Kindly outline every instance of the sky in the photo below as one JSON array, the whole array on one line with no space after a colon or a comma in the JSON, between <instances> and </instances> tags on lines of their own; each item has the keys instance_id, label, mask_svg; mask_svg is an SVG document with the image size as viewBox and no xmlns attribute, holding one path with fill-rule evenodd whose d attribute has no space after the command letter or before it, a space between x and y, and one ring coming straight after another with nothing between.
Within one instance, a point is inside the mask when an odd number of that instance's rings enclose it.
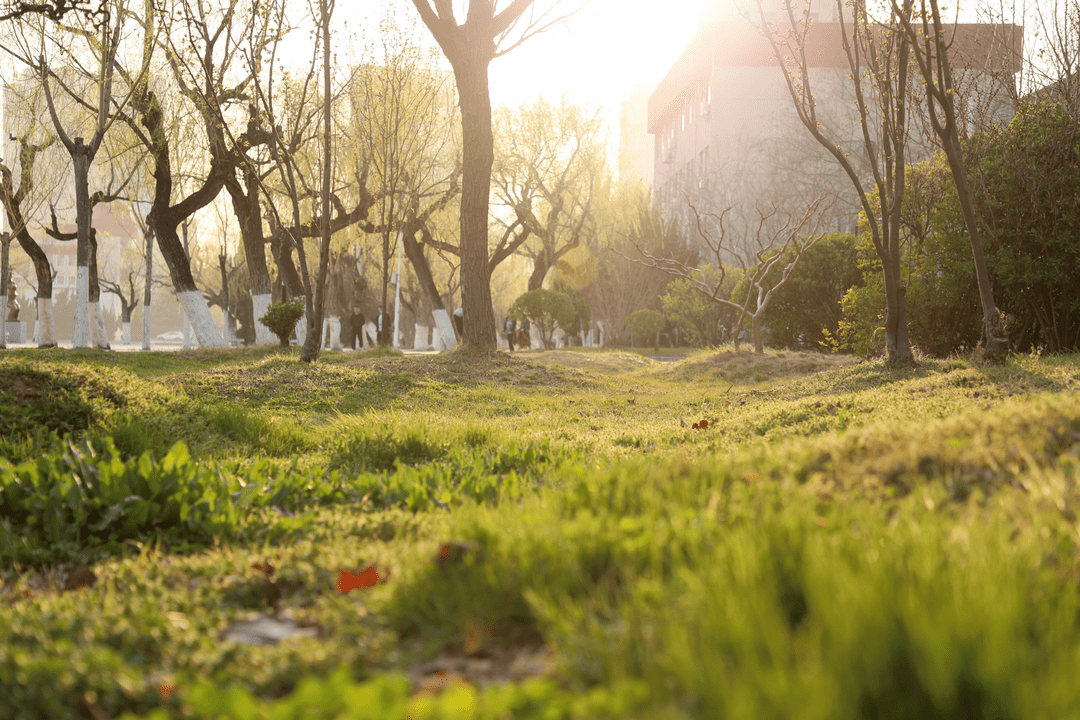
<instances>
[{"instance_id":1,"label":"sky","mask_svg":"<svg viewBox=\"0 0 1080 720\"><path fill-rule=\"evenodd\" d=\"M541 94L555 98L566 92L578 103L602 103L605 107L616 138L619 103L629 97L635 85L660 82L696 31L705 11L716 0L591 0L585 8L566 23L534 37L502 57L495 59L490 66L490 88L493 104L514 106L534 100ZM409 0L398 0L397 9L407 20L419 22L415 8ZM373 10L369 8L357 13L353 28L371 23ZM580 0L562 0L560 7L573 8L581 4ZM550 6L554 0L535 0L538 7ZM422 34L428 39L426 28L419 24Z\"/></svg>"}]
</instances>

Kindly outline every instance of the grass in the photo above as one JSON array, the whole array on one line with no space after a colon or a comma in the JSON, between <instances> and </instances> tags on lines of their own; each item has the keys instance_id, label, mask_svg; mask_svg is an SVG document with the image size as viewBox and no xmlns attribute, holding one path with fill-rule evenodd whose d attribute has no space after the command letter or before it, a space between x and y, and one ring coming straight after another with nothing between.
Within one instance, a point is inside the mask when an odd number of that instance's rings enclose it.
<instances>
[{"instance_id":1,"label":"grass","mask_svg":"<svg viewBox=\"0 0 1080 720\"><path fill-rule=\"evenodd\" d=\"M8 352L1 358L0 521L12 543L0 548L0 717L455 717L830 718L1073 717L1080 706L1080 553L1076 517L1080 438L1080 360L1075 356L1016 356L1000 367L931 359L909 369L814 354L705 351L662 364L641 353L583 351L423 357L328 353L314 367L297 362L295 348L158 354ZM226 631L252 616L276 618L315 635L258 648L225 639ZM344 594L336 587L342 573L374 566L383 582ZM77 564L91 568L97 582L76 589Z\"/></svg>"}]
</instances>

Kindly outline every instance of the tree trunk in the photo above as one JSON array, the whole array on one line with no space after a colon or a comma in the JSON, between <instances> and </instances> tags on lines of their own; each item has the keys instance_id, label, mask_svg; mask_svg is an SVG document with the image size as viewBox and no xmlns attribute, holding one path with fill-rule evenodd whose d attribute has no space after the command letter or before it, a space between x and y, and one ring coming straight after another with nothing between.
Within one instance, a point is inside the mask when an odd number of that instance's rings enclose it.
<instances>
[{"instance_id":1,"label":"tree trunk","mask_svg":"<svg viewBox=\"0 0 1080 720\"><path fill-rule=\"evenodd\" d=\"M445 306L434 279L421 245L416 239L413 231L407 226L402 235L403 250L412 265L420 285L435 311L441 310L445 311Z\"/></svg>"},{"instance_id":2,"label":"tree trunk","mask_svg":"<svg viewBox=\"0 0 1080 720\"><path fill-rule=\"evenodd\" d=\"M547 274L550 267L550 263L548 257L548 253L545 249L541 249L534 260L534 266L528 281L527 290L530 291L541 289Z\"/></svg>"},{"instance_id":3,"label":"tree trunk","mask_svg":"<svg viewBox=\"0 0 1080 720\"><path fill-rule=\"evenodd\" d=\"M456 61L452 58L462 117L463 157L461 205L460 209L461 247L462 308L464 313L463 340L466 347L492 351L496 346L496 327L491 296L488 263L488 221L491 175L494 153L494 145L488 79L489 49L484 47L489 41L475 43L479 47L465 49Z\"/></svg>"},{"instance_id":4,"label":"tree trunk","mask_svg":"<svg viewBox=\"0 0 1080 720\"><path fill-rule=\"evenodd\" d=\"M148 227L145 232L145 276L143 306L143 327L142 350L151 350L151 311L153 254L153 230Z\"/></svg>"},{"instance_id":5,"label":"tree trunk","mask_svg":"<svg viewBox=\"0 0 1080 720\"><path fill-rule=\"evenodd\" d=\"M89 348L90 322L89 306L90 300L90 243L91 213L92 209L88 186L89 182L89 170L92 158L82 138L76 138L75 143L76 152L72 153L76 202L77 243L76 264L76 297L75 320L72 343L74 348Z\"/></svg>"},{"instance_id":6,"label":"tree trunk","mask_svg":"<svg viewBox=\"0 0 1080 720\"><path fill-rule=\"evenodd\" d=\"M320 0L320 24L323 58L323 159L321 199L321 239L319 265L315 288L313 306L313 316L308 319L308 330L301 353L301 362L314 362L318 359L322 338L322 330L331 233L330 222L331 162L332 158L331 121L330 24L329 0Z\"/></svg>"},{"instance_id":7,"label":"tree trunk","mask_svg":"<svg viewBox=\"0 0 1080 720\"><path fill-rule=\"evenodd\" d=\"M995 362L1003 362L1007 356L1010 349L1010 343L1002 316L995 303L989 274L970 190L967 180L966 168L957 136L953 132L949 138L943 138L945 153L951 168L970 241L978 286L983 320L984 349L986 359Z\"/></svg>"},{"instance_id":8,"label":"tree trunk","mask_svg":"<svg viewBox=\"0 0 1080 720\"><path fill-rule=\"evenodd\" d=\"M270 305L272 297L272 288L267 264L258 195L259 190L256 177L245 164L241 169L246 182L246 191L235 177L230 176L225 182L225 187L230 196L233 208L239 224L248 272L251 293L255 307L255 316L256 344L273 344L276 339L273 333L258 320Z\"/></svg>"},{"instance_id":9,"label":"tree trunk","mask_svg":"<svg viewBox=\"0 0 1080 720\"><path fill-rule=\"evenodd\" d=\"M152 92L145 90L133 97L133 104L139 112L151 144L148 149L154 162L153 173L155 184L154 196L147 221L169 270L174 289L187 317L195 331L199 344L204 347L224 346L224 342L206 302L197 288L190 270L190 262L177 231L179 224L196 211L210 202L217 195L224 181L221 168L212 168L210 176L199 191L176 207L170 205L173 183L169 145L163 123L160 105Z\"/></svg>"}]
</instances>

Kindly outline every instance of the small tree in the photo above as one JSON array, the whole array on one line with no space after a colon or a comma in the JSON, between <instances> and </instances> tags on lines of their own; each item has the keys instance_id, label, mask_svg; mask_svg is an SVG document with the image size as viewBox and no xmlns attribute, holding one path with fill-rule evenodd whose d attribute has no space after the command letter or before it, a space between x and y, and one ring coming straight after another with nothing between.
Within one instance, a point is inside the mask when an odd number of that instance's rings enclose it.
<instances>
[{"instance_id":1,"label":"small tree","mask_svg":"<svg viewBox=\"0 0 1080 720\"><path fill-rule=\"evenodd\" d=\"M728 215L734 210L729 207L718 213L703 211L688 201L700 241L718 270L715 275L709 275L703 268L690 266L674 258L654 255L641 246L636 247L643 258L640 262L686 280L712 302L736 310L738 314L738 323L735 330L735 343L738 348L738 334L743 320L750 319L756 354L763 354L762 318L777 291L789 280L803 254L825 235L822 231L804 235L809 228L819 225L829 206L821 196L807 205L803 212L790 212L783 216L780 209L758 210L759 221L747 237L734 231ZM737 269L749 286L745 302L740 305L723 291L729 269ZM724 261L729 258L735 260L733 265L726 265Z\"/></svg>"},{"instance_id":2,"label":"small tree","mask_svg":"<svg viewBox=\"0 0 1080 720\"><path fill-rule=\"evenodd\" d=\"M258 320L279 338L280 344L285 347L289 346L290 337L298 321L304 314L304 297L296 297L287 301L271 305L267 312Z\"/></svg>"},{"instance_id":3,"label":"small tree","mask_svg":"<svg viewBox=\"0 0 1080 720\"><path fill-rule=\"evenodd\" d=\"M541 288L537 290L529 291L519 297L512 306L511 313L514 317L528 319L540 332L545 349L552 349L554 345L552 337L556 326L565 330L571 328L577 319L577 315L572 298L565 293Z\"/></svg>"},{"instance_id":4,"label":"small tree","mask_svg":"<svg viewBox=\"0 0 1080 720\"><path fill-rule=\"evenodd\" d=\"M628 325L634 338L654 338L655 346L658 350L657 334L665 327L665 321L662 313L653 309L643 309L631 313L627 320Z\"/></svg>"}]
</instances>

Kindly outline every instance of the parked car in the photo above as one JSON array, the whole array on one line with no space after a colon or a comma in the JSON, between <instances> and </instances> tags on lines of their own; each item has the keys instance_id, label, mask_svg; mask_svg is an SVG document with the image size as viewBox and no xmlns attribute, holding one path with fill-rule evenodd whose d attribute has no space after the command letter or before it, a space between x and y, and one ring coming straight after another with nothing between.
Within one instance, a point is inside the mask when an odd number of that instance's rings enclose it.
<instances>
[{"instance_id":1,"label":"parked car","mask_svg":"<svg viewBox=\"0 0 1080 720\"><path fill-rule=\"evenodd\" d=\"M179 342L183 342L184 338L184 332L177 330L160 333L156 336L156 340L168 343Z\"/></svg>"}]
</instances>

